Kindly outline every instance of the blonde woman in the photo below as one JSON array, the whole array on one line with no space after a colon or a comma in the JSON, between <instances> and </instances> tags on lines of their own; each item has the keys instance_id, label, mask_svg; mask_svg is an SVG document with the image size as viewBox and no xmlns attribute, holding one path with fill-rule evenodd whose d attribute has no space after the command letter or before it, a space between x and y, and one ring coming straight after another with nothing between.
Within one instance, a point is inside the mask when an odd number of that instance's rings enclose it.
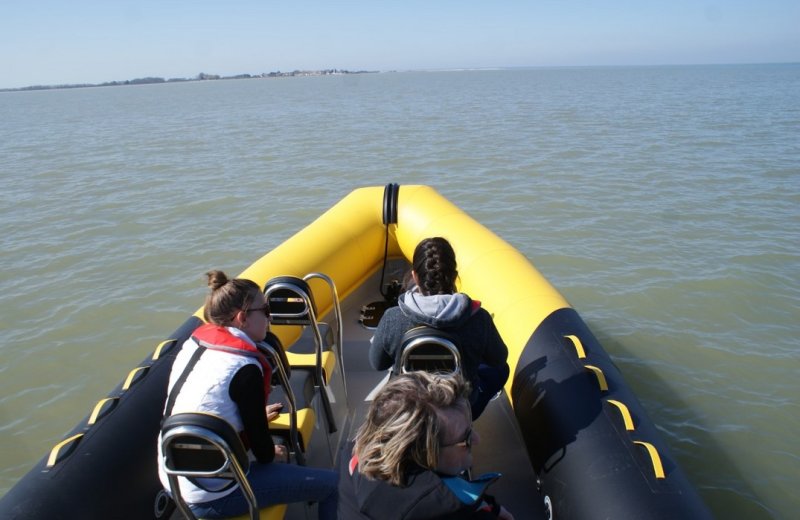
<instances>
[{"instance_id":1,"label":"blonde woman","mask_svg":"<svg viewBox=\"0 0 800 520\"><path fill-rule=\"evenodd\" d=\"M512 515L482 491L495 479L489 477L471 483L460 476L472 466L472 446L480 441L480 437L472 428L472 418L468 401L469 385L460 377L438 375L422 372L411 372L390 380L376 395L354 441L346 446L340 458L339 507L339 520L497 519L514 520Z\"/></svg>"}]
</instances>

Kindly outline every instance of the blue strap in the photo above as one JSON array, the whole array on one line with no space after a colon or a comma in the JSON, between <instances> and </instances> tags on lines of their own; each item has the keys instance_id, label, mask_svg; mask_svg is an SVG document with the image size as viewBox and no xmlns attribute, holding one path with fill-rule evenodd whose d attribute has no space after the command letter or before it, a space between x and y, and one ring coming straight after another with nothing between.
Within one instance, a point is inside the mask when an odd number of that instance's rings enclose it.
<instances>
[{"instance_id":1,"label":"blue strap","mask_svg":"<svg viewBox=\"0 0 800 520\"><path fill-rule=\"evenodd\" d=\"M464 479L460 477L443 477L442 480L456 497L463 503L467 505L472 505L478 502L489 486L501 477L501 473L487 473L477 477L470 481Z\"/></svg>"}]
</instances>

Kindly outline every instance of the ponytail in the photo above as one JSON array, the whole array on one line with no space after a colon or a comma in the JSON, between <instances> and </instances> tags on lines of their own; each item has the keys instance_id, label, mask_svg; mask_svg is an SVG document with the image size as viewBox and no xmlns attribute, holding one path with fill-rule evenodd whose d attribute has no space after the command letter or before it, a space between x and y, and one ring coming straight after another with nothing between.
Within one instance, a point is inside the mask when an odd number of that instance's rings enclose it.
<instances>
[{"instance_id":1,"label":"ponytail","mask_svg":"<svg viewBox=\"0 0 800 520\"><path fill-rule=\"evenodd\" d=\"M229 326L238 310L246 309L253 301L256 293L261 291L260 287L253 281L239 278L229 279L223 271L213 270L206 273L208 280L208 286L211 290L205 299L204 314L204 319L208 322L223 326Z\"/></svg>"}]
</instances>

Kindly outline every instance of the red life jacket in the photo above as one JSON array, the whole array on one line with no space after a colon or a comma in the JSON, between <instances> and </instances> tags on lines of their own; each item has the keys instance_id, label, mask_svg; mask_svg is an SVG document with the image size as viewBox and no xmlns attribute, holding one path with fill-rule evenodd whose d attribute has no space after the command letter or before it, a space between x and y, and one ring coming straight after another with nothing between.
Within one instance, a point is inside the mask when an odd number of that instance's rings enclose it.
<instances>
[{"instance_id":1,"label":"red life jacket","mask_svg":"<svg viewBox=\"0 0 800 520\"><path fill-rule=\"evenodd\" d=\"M192 335L193 340L199 345L209 349L252 358L258 361L263 370L264 380L264 389L265 399L268 400L271 386L272 367L263 353L256 347L244 339L238 337L233 334L225 327L210 323L207 323L197 328Z\"/></svg>"}]
</instances>

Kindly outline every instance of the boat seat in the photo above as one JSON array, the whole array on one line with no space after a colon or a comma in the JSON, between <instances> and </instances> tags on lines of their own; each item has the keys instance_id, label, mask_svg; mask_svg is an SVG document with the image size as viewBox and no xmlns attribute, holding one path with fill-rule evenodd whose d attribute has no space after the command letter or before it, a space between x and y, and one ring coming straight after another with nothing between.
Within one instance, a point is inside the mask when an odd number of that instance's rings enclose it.
<instances>
[{"instance_id":1,"label":"boat seat","mask_svg":"<svg viewBox=\"0 0 800 520\"><path fill-rule=\"evenodd\" d=\"M299 449L301 453L305 452L310 442L310 438L314 428L316 417L315 413L311 405L315 392L313 376L309 370L293 370L289 376L289 386L292 392L290 396L283 384L272 387L269 399L270 404L279 403L283 405L282 412L276 419L270 422L269 426L272 433L286 438L290 442L292 398L296 412L297 431L299 435Z\"/></svg>"},{"instance_id":2,"label":"boat seat","mask_svg":"<svg viewBox=\"0 0 800 520\"><path fill-rule=\"evenodd\" d=\"M397 374L420 370L431 372L454 374L460 372L461 366L460 354L455 337L441 330L426 326L418 326L409 330L402 336L400 354L393 371Z\"/></svg>"},{"instance_id":3,"label":"boat seat","mask_svg":"<svg viewBox=\"0 0 800 520\"><path fill-rule=\"evenodd\" d=\"M311 370L316 368L316 355L312 353L298 353L287 350L286 354L289 364L293 367L300 369L307 369ZM330 375L335 370L336 362L335 355L329 351L324 351L322 355L321 365L322 369L322 380L326 385L330 380Z\"/></svg>"},{"instance_id":4,"label":"boat seat","mask_svg":"<svg viewBox=\"0 0 800 520\"><path fill-rule=\"evenodd\" d=\"M292 345L290 349L286 351L286 355L291 366L301 368L305 368L309 369L315 367L316 361L316 343L313 331L310 327L305 327L300 336ZM336 366L336 357L333 348L335 344L333 329L328 323L322 322L318 322L320 333L323 340L322 355L322 374L324 382L327 384Z\"/></svg>"},{"instance_id":5,"label":"boat seat","mask_svg":"<svg viewBox=\"0 0 800 520\"><path fill-rule=\"evenodd\" d=\"M337 363L342 366L341 346L342 342L342 321L338 298L333 280L320 273L311 273L302 278L291 276L280 276L270 279L266 284L264 290L265 297L270 307L271 323L276 326L292 326L301 328L301 338L311 336L311 340L299 341L286 350L286 358L293 369L309 370L314 376L314 384L321 398L330 434L337 430L329 395L328 383ZM329 325L319 320L314 295L309 283L314 278L322 279L330 286L333 305L333 315L336 322L336 334ZM343 370L341 384L345 385Z\"/></svg>"},{"instance_id":6,"label":"boat seat","mask_svg":"<svg viewBox=\"0 0 800 520\"><path fill-rule=\"evenodd\" d=\"M198 520L180 494L179 477L190 478L222 478L234 481L240 486L247 501L250 514L239 518L270 520L283 518L287 507L284 503L259 509L254 495L246 476L250 463L247 452L238 433L227 421L215 415L204 413L179 413L166 418L162 428L162 447L166 470L172 495L180 511L188 520Z\"/></svg>"}]
</instances>

